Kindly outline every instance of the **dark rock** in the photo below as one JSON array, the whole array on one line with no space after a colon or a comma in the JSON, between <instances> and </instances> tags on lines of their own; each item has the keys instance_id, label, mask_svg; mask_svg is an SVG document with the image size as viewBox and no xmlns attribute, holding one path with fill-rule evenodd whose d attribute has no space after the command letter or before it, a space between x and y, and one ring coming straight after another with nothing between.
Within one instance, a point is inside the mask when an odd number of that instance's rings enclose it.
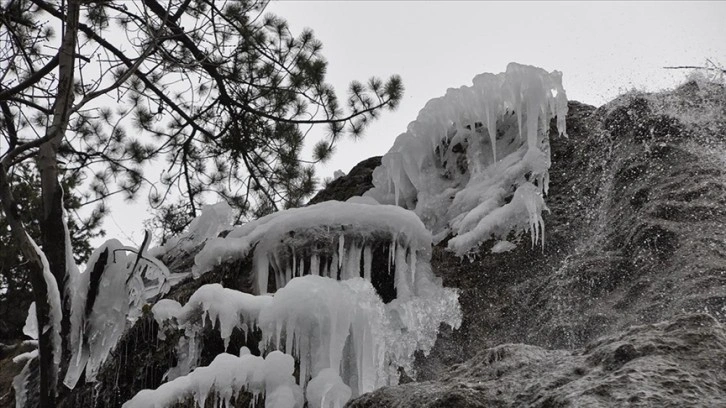
<instances>
[{"instance_id":1,"label":"dark rock","mask_svg":"<svg viewBox=\"0 0 726 408\"><path fill-rule=\"evenodd\" d=\"M348 174L332 181L320 191L309 201L308 205L330 200L345 201L354 196L360 196L373 187L372 180L372 171L381 164L381 156L376 156L362 161L352 168Z\"/></svg>"}]
</instances>

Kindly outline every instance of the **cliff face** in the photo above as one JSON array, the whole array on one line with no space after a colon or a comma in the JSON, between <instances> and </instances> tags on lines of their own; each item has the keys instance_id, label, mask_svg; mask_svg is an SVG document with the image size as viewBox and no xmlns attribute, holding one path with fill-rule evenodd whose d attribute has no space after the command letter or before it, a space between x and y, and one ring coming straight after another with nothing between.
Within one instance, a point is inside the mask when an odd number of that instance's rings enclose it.
<instances>
[{"instance_id":1,"label":"cliff face","mask_svg":"<svg viewBox=\"0 0 726 408\"><path fill-rule=\"evenodd\" d=\"M489 253L495 242L485 242L477 255L462 259L447 250L445 241L434 247L430 266L447 287L459 288L463 322L458 331L444 326L430 355L418 357L416 382L380 389L350 402L350 406L370 407L611 406L726 406L726 335L723 324L726 320L726 145L726 90L720 86L692 82L667 94L628 94L600 108L571 101L567 121L568 137L558 136L552 124L550 186L546 202L544 248L531 246L527 236L511 252ZM159 387L165 372L177 363L175 336L158 339L158 325L148 311L123 337L99 375L99 382L84 384L63 396L62 406L119 406L141 389ZM216 267L196 280L190 279L174 287L167 297L185 303L196 289L207 283L220 283L225 287L253 293L252 262L248 257ZM371 174L381 158L371 158L358 165L350 174L332 182L315 200L345 200L372 188ZM200 365L206 365L226 348L214 329L206 326L201 339ZM189 252L169 252L161 259L174 272L189 272L199 247ZM260 332L247 337L235 332L228 350L248 346L255 354ZM394 285L391 276L373 283L386 302ZM380 259L387 260L388 241L380 241ZM238 399L235 406L249 406L247 396Z\"/></svg>"},{"instance_id":2,"label":"cliff face","mask_svg":"<svg viewBox=\"0 0 726 408\"><path fill-rule=\"evenodd\" d=\"M588 406L620 406L627 402L640 407L654 404L712 406L726 404L723 325L726 320L726 177L722 136L726 133L726 93L722 87L692 82L668 94L626 95L599 109L571 101L567 121L569 138L551 136L552 159L550 191L546 201L550 211L545 215L546 241L544 251L523 242L511 252L496 254L482 252L475 260L460 259L441 248L435 248L432 265L447 286L459 287L464 320L460 331L443 331L432 354L419 360L419 381L433 381L384 389L353 402L352 406ZM477 372L483 360L502 353L512 356ZM541 380L537 378L567 371L568 367L583 373ZM626 366L602 366L607 358L629 360ZM716 363L703 365L685 364L695 358ZM503 375L509 388L505 393L496 380ZM665 321L672 321L659 326L627 327ZM708 313L711 317L677 315L699 312ZM668 347L656 346L651 340L658 337ZM662 328L680 326L678 335ZM532 345L499 346L507 343ZM461 368L448 371L457 362ZM680 365L678 375L671 370Z\"/></svg>"}]
</instances>

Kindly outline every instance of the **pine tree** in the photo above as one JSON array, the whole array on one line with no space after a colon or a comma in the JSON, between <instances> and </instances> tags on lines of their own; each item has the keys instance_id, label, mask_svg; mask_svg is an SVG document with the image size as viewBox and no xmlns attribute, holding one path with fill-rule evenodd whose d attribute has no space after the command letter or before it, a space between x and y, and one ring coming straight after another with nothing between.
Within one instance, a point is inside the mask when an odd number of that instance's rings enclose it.
<instances>
[{"instance_id":1,"label":"pine tree","mask_svg":"<svg viewBox=\"0 0 726 408\"><path fill-rule=\"evenodd\" d=\"M28 296L31 290L29 277L25 268L26 261L22 255L17 242L13 240L8 228L8 224L3 214L0 212L0 314L3 318L0 324L0 341L19 338L26 318L26 312L32 301ZM31 237L36 241L40 240L40 230L39 221L42 208L40 193L39 179L30 165L23 163L14 167L12 176L16 200L23 210L20 214L22 221ZM74 251L74 261L79 264L87 261L93 250L90 240L105 235L105 231L100 227L106 208L102 206L94 211L87 217L82 218L78 216L68 218L67 223ZM64 192L63 205L67 212L77 214L83 203L73 192L78 186L79 180L62 178L61 182Z\"/></svg>"},{"instance_id":2,"label":"pine tree","mask_svg":"<svg viewBox=\"0 0 726 408\"><path fill-rule=\"evenodd\" d=\"M33 291L39 327L52 327L53 293L59 288L62 317L60 326L39 333L40 402L43 407L53 407L68 356L63 354L57 367L53 355L68 350L69 304L64 287L67 276L63 179L76 180L89 188L80 195L85 203L101 203L109 195L122 194L132 200L144 184L150 185L149 203L158 208L179 192L194 216L205 198L215 195L228 201L246 217L296 205L315 188L313 163L329 156L339 138L346 134L358 136L382 108L395 108L403 93L400 77L352 83L345 103L340 103L332 87L325 82L326 62L320 54L322 46L309 29L295 36L283 18L265 14L265 1L171 0L162 4L156 0L83 2L79 0L7 0L0 10L0 201L13 238L23 253ZM38 222L41 252L28 232L14 168L33 160L40 186L41 209ZM327 138L315 147L315 157L308 163L300 157L308 125L327 125ZM162 158L165 166L159 186L144 174L144 164ZM53 332L61 332L62 345L55 344Z\"/></svg>"}]
</instances>

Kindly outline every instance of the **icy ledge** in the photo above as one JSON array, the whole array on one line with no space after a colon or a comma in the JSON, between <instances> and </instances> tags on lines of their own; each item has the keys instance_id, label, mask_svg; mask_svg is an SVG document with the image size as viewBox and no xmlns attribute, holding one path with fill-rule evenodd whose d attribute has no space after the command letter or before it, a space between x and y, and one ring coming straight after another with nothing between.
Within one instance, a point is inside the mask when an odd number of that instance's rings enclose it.
<instances>
[{"instance_id":1,"label":"icy ledge","mask_svg":"<svg viewBox=\"0 0 726 408\"><path fill-rule=\"evenodd\" d=\"M399 298L410 296L418 264L430 257L431 235L419 218L412 212L396 206L359 202L347 202L329 201L306 207L277 212L235 228L224 238L213 238L207 241L203 249L195 258L194 275L199 276L221 263L243 258L253 251L253 263L257 294L268 293L268 287L274 279L274 289L282 288L294 277L309 274L345 279L361 276L370 281L372 258L372 245L389 242L390 265L395 265L395 279Z\"/></svg>"},{"instance_id":2,"label":"icy ledge","mask_svg":"<svg viewBox=\"0 0 726 408\"><path fill-rule=\"evenodd\" d=\"M365 194L381 203L399 205L415 211L434 235L434 243L454 234L448 246L459 255L464 255L490 238L507 239L510 233L517 235L524 231L530 231L533 243L544 242L544 224L540 215L546 207L543 198L548 189L550 160L549 139L550 120L556 118L558 132L564 135L567 100L559 71L549 73L539 68L511 63L504 74L480 74L474 78L472 86L448 90L445 96L428 102L415 121L410 123L406 132L400 135L373 174L374 187Z\"/></svg>"}]
</instances>

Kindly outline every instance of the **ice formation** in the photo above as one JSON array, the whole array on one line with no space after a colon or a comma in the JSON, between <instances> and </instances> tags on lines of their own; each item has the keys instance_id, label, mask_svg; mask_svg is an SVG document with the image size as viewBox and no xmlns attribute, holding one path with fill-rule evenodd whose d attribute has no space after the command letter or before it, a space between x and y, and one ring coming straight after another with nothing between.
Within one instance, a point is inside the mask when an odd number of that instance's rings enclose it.
<instances>
[{"instance_id":1,"label":"ice formation","mask_svg":"<svg viewBox=\"0 0 726 408\"><path fill-rule=\"evenodd\" d=\"M342 408L351 397L352 393L350 387L343 383L342 379L334 369L327 368L320 371L318 375L309 382L306 391L306 397L309 408Z\"/></svg>"},{"instance_id":2,"label":"ice formation","mask_svg":"<svg viewBox=\"0 0 726 408\"><path fill-rule=\"evenodd\" d=\"M168 252L174 250L187 253L210 238L215 238L221 233L231 226L234 216L234 212L227 202L223 201L212 205L206 205L202 207L200 216L196 217L190 224L186 231L178 236L170 238L164 245L153 248L149 251L150 255L157 256Z\"/></svg>"},{"instance_id":3,"label":"ice formation","mask_svg":"<svg viewBox=\"0 0 726 408\"><path fill-rule=\"evenodd\" d=\"M418 295L384 304L369 281L359 277L338 281L327 277L311 275L295 278L273 295L251 295L224 288L217 284L205 285L198 289L184 307L172 300L162 300L151 309L163 330L170 324L185 330L177 347L180 363L167 376L174 381L192 375L199 355L198 338L207 318L217 327L226 345L234 327L246 331L257 328L262 332L261 350L283 350L300 361L296 384L308 389L321 407L341 407L351 397L397 382L399 367L412 373L414 353L419 350L427 353L433 347L441 322L456 328L462 323L457 291L440 287L440 281L434 278L429 267L423 266L416 281Z\"/></svg>"},{"instance_id":4,"label":"ice formation","mask_svg":"<svg viewBox=\"0 0 726 408\"><path fill-rule=\"evenodd\" d=\"M548 73L539 68L511 63L503 74L482 74L474 78L472 86L448 90L444 97L429 101L415 121L409 124L407 132L400 135L373 174L374 187L365 194L381 203L399 205L415 211L434 235L435 243L453 234L448 246L459 255L467 253L489 238L506 239L509 233L530 230L533 242L545 240L541 212L546 208L542 196L547 193L550 161L548 134L551 120L556 117L558 132L565 135L566 95L561 83L561 72Z\"/></svg>"},{"instance_id":5,"label":"ice formation","mask_svg":"<svg viewBox=\"0 0 726 408\"><path fill-rule=\"evenodd\" d=\"M274 289L282 288L294 277L309 274L344 279L361 276L370 280L372 245L384 241L390 242L392 259L396 266L395 279L399 298L409 296L419 257L427 260L430 255L431 235L417 216L412 212L396 206L353 202L327 201L316 205L277 212L235 228L224 238L210 239L195 259L194 275L198 276L211 269L214 265L246 256L254 249L253 260L257 293L267 293L270 280L274 280Z\"/></svg>"},{"instance_id":6,"label":"ice formation","mask_svg":"<svg viewBox=\"0 0 726 408\"><path fill-rule=\"evenodd\" d=\"M261 309L271 302L272 298L268 295L257 296L222 287L218 284L209 284L201 287L195 292L183 307L177 302L169 299L159 300L152 308L152 312L161 330L159 336L163 340L165 331L169 327L182 329L184 333L176 347L178 364L165 374L168 379L173 379L185 375L197 366L201 351L201 333L205 326L207 321L211 321L211 327L218 328L227 350L233 329L237 328L243 331L246 335L252 330L256 329L259 316Z\"/></svg>"},{"instance_id":7,"label":"ice formation","mask_svg":"<svg viewBox=\"0 0 726 408\"><path fill-rule=\"evenodd\" d=\"M26 236L41 260L43 267L43 277L46 285L47 297L50 309L50 313L48 325L42 328L43 333L50 330L53 338L53 375L56 375L62 354L61 335L60 337L62 314L60 294L56 280L52 273L46 256L31 237L28 235ZM36 316L35 325L37 334L40 335L40 329L38 326L38 321Z\"/></svg>"},{"instance_id":8,"label":"ice formation","mask_svg":"<svg viewBox=\"0 0 726 408\"><path fill-rule=\"evenodd\" d=\"M131 326L141 314L141 308L146 302L169 289L164 282L169 273L166 267L157 260L146 255L139 259L136 249L124 246L118 240L109 240L93 252L87 264L87 270L83 273L69 271L70 283L67 289L71 295L71 338L70 345L72 356L64 381L67 387L73 389L85 368L86 381L94 381L99 369L127 328ZM103 267L98 292L92 305L87 304L89 288L93 268L105 252L107 258ZM150 293L147 289L148 283L154 283L155 290Z\"/></svg>"},{"instance_id":9,"label":"ice formation","mask_svg":"<svg viewBox=\"0 0 726 408\"><path fill-rule=\"evenodd\" d=\"M201 406L212 392L226 405L241 389L266 397L266 406L302 406L303 389L309 408L338 408L350 398L398 381L399 368L411 373L415 351L427 352L433 347L441 322L456 328L462 323L456 290L444 288L430 269L431 243L451 236L449 247L461 256L492 237L497 240L492 250L499 253L516 248L510 237L529 230L532 244L544 243L544 197L548 187L550 121L556 118L558 133L565 134L566 97L559 72L548 73L537 68L512 63L502 75L479 74L470 87L449 90L444 97L430 101L386 155L374 173L374 189L345 203L334 201L278 212L235 228L223 238L217 237L228 217L225 207L205 210L209 221L195 221L184 239L193 246L205 245L195 258L193 273L197 277L219 264L251 256L255 295L245 294L214 285L203 285L184 306L172 300L158 302L152 310L163 331L171 326L185 331L176 347L180 364L167 374L172 380L153 391L142 391L124 407L163 406L192 397ZM251 356L244 348L241 357L222 354L208 367L195 369L198 358L198 339L208 317L228 346L233 330L260 330L260 349L267 358ZM372 277L391 272L397 297L385 304L372 284ZM277 387L260 386L270 374L279 379ZM388 270L372 257L383 253L387 255ZM277 362L274 369L264 368L273 354ZM300 363L293 378L292 356Z\"/></svg>"},{"instance_id":10,"label":"ice formation","mask_svg":"<svg viewBox=\"0 0 726 408\"><path fill-rule=\"evenodd\" d=\"M161 408L184 402L191 397L197 406L204 408L209 397L216 399L216 407L232 407L231 401L243 390L252 393L255 401L264 394L266 408L302 408L304 402L302 389L294 383L294 358L279 351L272 352L264 358L251 355L248 349L242 348L239 357L227 353L219 354L209 366L197 368L189 374L163 384L155 390L142 390L121 407L126 408Z\"/></svg>"},{"instance_id":11,"label":"ice formation","mask_svg":"<svg viewBox=\"0 0 726 408\"><path fill-rule=\"evenodd\" d=\"M16 408L24 408L27 398L27 385L31 371L31 363L33 359L37 358L38 354L38 349L29 352L21 354L13 358L13 363L17 364L25 362L23 368L19 374L14 377L12 384L15 394ZM33 313L35 308L33 306Z\"/></svg>"},{"instance_id":12,"label":"ice formation","mask_svg":"<svg viewBox=\"0 0 726 408\"><path fill-rule=\"evenodd\" d=\"M388 378L386 352L389 347L386 343L393 340L394 334L384 305L371 284L361 278L339 281L312 275L295 279L276 293L270 306L262 311L259 322L263 332L263 344L284 350L298 357L300 362L299 377L301 386L305 386L309 378L319 375L322 370L329 368L342 375L355 394L371 391L390 382Z\"/></svg>"}]
</instances>

